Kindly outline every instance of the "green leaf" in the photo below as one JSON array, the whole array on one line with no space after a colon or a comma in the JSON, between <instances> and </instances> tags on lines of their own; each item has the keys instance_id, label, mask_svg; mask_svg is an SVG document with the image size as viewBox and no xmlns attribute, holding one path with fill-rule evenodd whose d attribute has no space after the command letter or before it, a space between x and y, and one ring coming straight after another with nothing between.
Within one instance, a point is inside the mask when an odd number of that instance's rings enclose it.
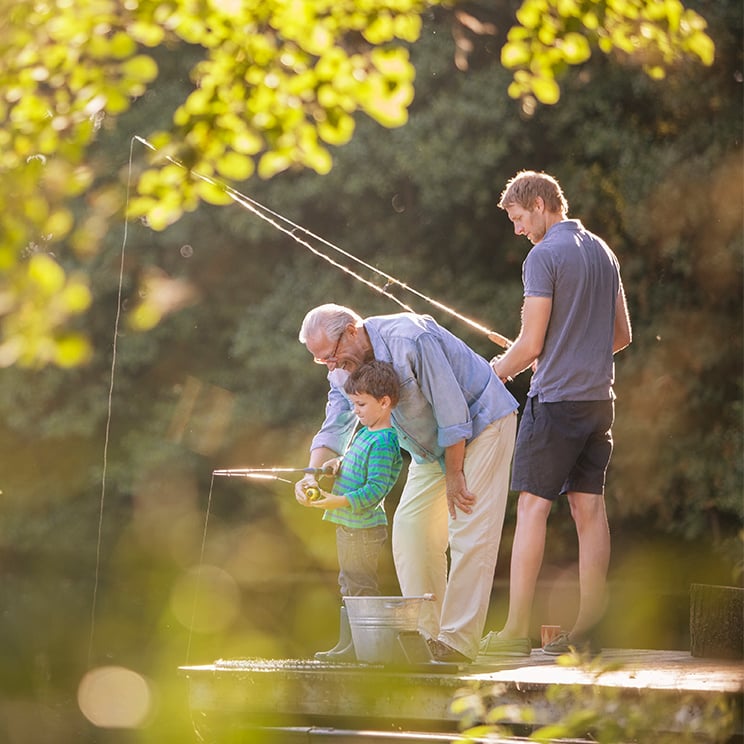
<instances>
[{"instance_id":1,"label":"green leaf","mask_svg":"<svg viewBox=\"0 0 744 744\"><path fill-rule=\"evenodd\" d=\"M590 58L591 54L590 46L588 41L583 35L576 33L567 33L559 44L567 63L574 65L581 64Z\"/></svg>"},{"instance_id":2,"label":"green leaf","mask_svg":"<svg viewBox=\"0 0 744 744\"><path fill-rule=\"evenodd\" d=\"M226 190L216 183L201 180L196 183L196 189L198 196L208 203L215 205L225 205L231 203L233 199Z\"/></svg>"},{"instance_id":3,"label":"green leaf","mask_svg":"<svg viewBox=\"0 0 744 744\"><path fill-rule=\"evenodd\" d=\"M66 312L73 315L77 315L87 310L91 303L92 297L89 287L80 280L75 280L68 283L61 295L61 302Z\"/></svg>"},{"instance_id":4,"label":"green leaf","mask_svg":"<svg viewBox=\"0 0 744 744\"><path fill-rule=\"evenodd\" d=\"M355 127L355 123L353 117L343 114L337 114L333 116L329 116L318 124L318 133L321 138L329 144L338 146L344 144L350 140L353 134Z\"/></svg>"},{"instance_id":5,"label":"green leaf","mask_svg":"<svg viewBox=\"0 0 744 744\"><path fill-rule=\"evenodd\" d=\"M116 114L122 113L128 109L130 104L129 98L119 90L115 88L109 87L105 91L107 101L106 105L106 109L109 113Z\"/></svg>"},{"instance_id":6,"label":"green leaf","mask_svg":"<svg viewBox=\"0 0 744 744\"><path fill-rule=\"evenodd\" d=\"M69 334L56 339L55 344L55 348L53 361L58 366L64 368L72 368L77 367L88 362L94 353L89 340L85 337L79 334Z\"/></svg>"},{"instance_id":7,"label":"green leaf","mask_svg":"<svg viewBox=\"0 0 744 744\"><path fill-rule=\"evenodd\" d=\"M534 77L530 85L535 96L541 103L549 105L555 104L560 98L560 89L554 78L548 78L544 77Z\"/></svg>"},{"instance_id":8,"label":"green leaf","mask_svg":"<svg viewBox=\"0 0 744 744\"><path fill-rule=\"evenodd\" d=\"M394 27L392 18L389 12L381 12L363 31L363 35L371 44L378 45L388 41L394 36Z\"/></svg>"},{"instance_id":9,"label":"green leaf","mask_svg":"<svg viewBox=\"0 0 744 744\"><path fill-rule=\"evenodd\" d=\"M162 318L162 314L155 303L151 303L144 301L137 305L135 309L131 311L127 319L130 327L137 331L145 331L150 330L156 326Z\"/></svg>"},{"instance_id":10,"label":"green leaf","mask_svg":"<svg viewBox=\"0 0 744 744\"><path fill-rule=\"evenodd\" d=\"M307 165L321 175L327 174L332 169L332 159L329 152L319 144L306 149L304 160Z\"/></svg>"},{"instance_id":11,"label":"green leaf","mask_svg":"<svg viewBox=\"0 0 744 744\"><path fill-rule=\"evenodd\" d=\"M699 58L705 66L711 66L715 59L715 46L713 41L707 34L702 31L696 31L687 39L686 44L687 48Z\"/></svg>"},{"instance_id":12,"label":"green leaf","mask_svg":"<svg viewBox=\"0 0 744 744\"><path fill-rule=\"evenodd\" d=\"M174 204L170 204L164 201L154 202L152 207L146 213L147 223L152 230L161 231L177 221L181 216L183 212L182 208L178 205Z\"/></svg>"},{"instance_id":13,"label":"green leaf","mask_svg":"<svg viewBox=\"0 0 744 744\"><path fill-rule=\"evenodd\" d=\"M525 0L522 5L517 11L516 15L517 19L522 26L529 29L536 29L541 23L543 14L547 9L547 2L536 0Z\"/></svg>"},{"instance_id":14,"label":"green leaf","mask_svg":"<svg viewBox=\"0 0 744 744\"><path fill-rule=\"evenodd\" d=\"M531 56L528 44L521 42L508 42L502 47L501 54L501 62L504 67L511 69L525 66L529 63Z\"/></svg>"},{"instance_id":15,"label":"green leaf","mask_svg":"<svg viewBox=\"0 0 744 744\"><path fill-rule=\"evenodd\" d=\"M141 82L149 82L155 79L158 74L158 69L157 65L153 59L147 55L137 55L123 62L121 68L124 73L128 78Z\"/></svg>"},{"instance_id":16,"label":"green leaf","mask_svg":"<svg viewBox=\"0 0 744 744\"><path fill-rule=\"evenodd\" d=\"M660 80L665 78L666 74L666 70L663 66L659 65L654 65L652 66L644 66L644 70L649 77L656 80Z\"/></svg>"},{"instance_id":17,"label":"green leaf","mask_svg":"<svg viewBox=\"0 0 744 744\"><path fill-rule=\"evenodd\" d=\"M371 55L371 60L376 69L391 81L406 82L412 82L415 77L415 71L409 60L409 55L407 50L400 48L394 49L374 49Z\"/></svg>"},{"instance_id":18,"label":"green leaf","mask_svg":"<svg viewBox=\"0 0 744 744\"><path fill-rule=\"evenodd\" d=\"M261 178L269 178L285 170L291 165L291 161L285 153L271 151L262 155L259 161L258 168L258 173Z\"/></svg>"},{"instance_id":19,"label":"green leaf","mask_svg":"<svg viewBox=\"0 0 744 744\"><path fill-rule=\"evenodd\" d=\"M66 209L58 209L48 216L44 225L44 233L53 236L58 240L68 234L72 228L74 223L74 219L71 212Z\"/></svg>"},{"instance_id":20,"label":"green leaf","mask_svg":"<svg viewBox=\"0 0 744 744\"><path fill-rule=\"evenodd\" d=\"M164 28L158 24L145 21L136 21L129 25L128 30L134 40L148 47L155 47L163 42L165 35Z\"/></svg>"},{"instance_id":21,"label":"green leaf","mask_svg":"<svg viewBox=\"0 0 744 744\"><path fill-rule=\"evenodd\" d=\"M230 151L218 158L215 164L216 170L222 177L237 181L241 181L250 177L254 170L253 159L237 152Z\"/></svg>"},{"instance_id":22,"label":"green leaf","mask_svg":"<svg viewBox=\"0 0 744 744\"><path fill-rule=\"evenodd\" d=\"M394 20L394 33L396 37L411 43L416 42L419 38L421 33L422 23L421 16L415 13L408 13L410 14L396 16Z\"/></svg>"},{"instance_id":23,"label":"green leaf","mask_svg":"<svg viewBox=\"0 0 744 744\"><path fill-rule=\"evenodd\" d=\"M136 50L136 44L129 34L119 30L109 41L109 55L114 58L125 59L133 54Z\"/></svg>"},{"instance_id":24,"label":"green leaf","mask_svg":"<svg viewBox=\"0 0 744 744\"><path fill-rule=\"evenodd\" d=\"M46 294L51 295L62 290L65 282L65 272L53 258L46 254L39 253L32 256L28 263L27 275L31 282Z\"/></svg>"}]
</instances>

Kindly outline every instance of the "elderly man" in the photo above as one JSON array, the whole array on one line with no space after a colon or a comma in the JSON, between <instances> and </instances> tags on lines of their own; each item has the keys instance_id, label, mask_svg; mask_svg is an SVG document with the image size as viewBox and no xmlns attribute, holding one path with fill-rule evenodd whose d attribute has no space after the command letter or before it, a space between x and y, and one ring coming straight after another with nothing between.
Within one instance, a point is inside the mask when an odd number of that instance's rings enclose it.
<instances>
[{"instance_id":1,"label":"elderly man","mask_svg":"<svg viewBox=\"0 0 744 744\"><path fill-rule=\"evenodd\" d=\"M365 318L343 305L327 304L312 309L304 318L299 336L317 363L327 367L330 386L325 420L312 442L309 465L316 468L345 450L357 421L343 387L345 377L361 364L374 358L392 363L401 384L400 399L391 416L402 447L411 454L411 463L392 527L392 550L398 578L403 596L435 595L435 601L424 605L420 623L433 656L438 661L467 662L475 658L488 609L508 493L508 478L515 437L517 403L483 358L428 316L405 313ZM305 498L303 488L314 479L308 475L296 485L296 497L301 501ZM446 552L450 548L449 572Z\"/></svg>"}]
</instances>

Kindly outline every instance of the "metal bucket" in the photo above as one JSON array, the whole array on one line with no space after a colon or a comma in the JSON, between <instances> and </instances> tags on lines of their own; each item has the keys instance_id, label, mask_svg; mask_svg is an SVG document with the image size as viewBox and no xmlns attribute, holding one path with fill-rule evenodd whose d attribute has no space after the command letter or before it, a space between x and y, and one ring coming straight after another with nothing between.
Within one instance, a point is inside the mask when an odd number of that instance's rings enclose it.
<instances>
[{"instance_id":1,"label":"metal bucket","mask_svg":"<svg viewBox=\"0 0 744 744\"><path fill-rule=\"evenodd\" d=\"M342 599L347 610L355 652L358 661L374 663L389 663L400 659L401 653L397 635L404 631L417 631L420 611L422 601L433 600L433 594L414 597L378 596L347 596Z\"/></svg>"}]
</instances>

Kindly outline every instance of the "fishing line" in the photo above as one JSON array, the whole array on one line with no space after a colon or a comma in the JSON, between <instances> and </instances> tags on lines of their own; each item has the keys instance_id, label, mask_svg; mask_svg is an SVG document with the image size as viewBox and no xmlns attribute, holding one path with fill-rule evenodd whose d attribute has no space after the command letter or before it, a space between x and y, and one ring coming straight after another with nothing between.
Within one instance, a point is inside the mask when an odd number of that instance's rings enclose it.
<instances>
[{"instance_id":1,"label":"fishing line","mask_svg":"<svg viewBox=\"0 0 744 744\"><path fill-rule=\"evenodd\" d=\"M95 633L97 600L100 572L104 507L105 502L108 453L112 415L112 406L117 356L117 345L121 316L125 250L128 237L128 222L125 217L121 252L118 282L117 303L112 344L112 354L104 440L100 502L97 534L93 592L90 619L90 629L88 655L88 666L91 667ZM128 213L132 170L134 139L130 143L127 185L125 207L125 215Z\"/></svg>"},{"instance_id":2,"label":"fishing line","mask_svg":"<svg viewBox=\"0 0 744 744\"><path fill-rule=\"evenodd\" d=\"M409 312L414 312L411 308L388 290L393 286L397 286L484 334L493 342L505 348L511 346L511 341L502 335L489 329L445 304L425 294L346 251L336 245L276 212L223 182L190 169L170 156L161 154L153 145L143 138L135 135L134 138L149 149L165 158L169 162L182 168L195 177L221 190L235 202L312 252L315 255L379 293L387 297ZM381 287L363 277L298 236L297 231L301 232L384 279L386 283Z\"/></svg>"},{"instance_id":3,"label":"fishing line","mask_svg":"<svg viewBox=\"0 0 744 744\"><path fill-rule=\"evenodd\" d=\"M185 663L189 665L190 659L193 631L195 626L201 586L209 518L211 513L212 500L214 488L215 477L222 476L247 478L251 479L279 481L289 484L294 482L277 474L300 473L310 473L318 475L329 474L327 470L315 468L240 468L238 469L218 469L212 471L211 479L205 512L205 518L202 536L198 567L194 589L191 617L189 628Z\"/></svg>"},{"instance_id":4,"label":"fishing line","mask_svg":"<svg viewBox=\"0 0 744 744\"><path fill-rule=\"evenodd\" d=\"M229 186L210 177L188 169L181 163L168 155L162 155L167 161L182 168L195 177L220 189L238 204L272 226L335 267L346 273L375 291L388 297L409 312L414 312L411 308L392 294L388 292L386 287L382 288L358 274L342 264L334 260L295 234L295 230L300 230L321 242L326 242L301 226L289 220ZM155 152L160 154L154 146L139 136L135 136L136 139ZM341 249L326 243L343 254ZM286 223L291 229L282 225L278 221ZM364 265L360 260L350 256ZM378 271L372 267L372 271Z\"/></svg>"},{"instance_id":5,"label":"fishing line","mask_svg":"<svg viewBox=\"0 0 744 744\"><path fill-rule=\"evenodd\" d=\"M189 628L186 653L186 663L188 664L190 660L191 646L200 590L201 586L202 573L208 526L209 518L211 511L212 498L214 483L214 474L212 474L209 490L205 514L205 518L201 544L199 561L195 584L191 618Z\"/></svg>"}]
</instances>

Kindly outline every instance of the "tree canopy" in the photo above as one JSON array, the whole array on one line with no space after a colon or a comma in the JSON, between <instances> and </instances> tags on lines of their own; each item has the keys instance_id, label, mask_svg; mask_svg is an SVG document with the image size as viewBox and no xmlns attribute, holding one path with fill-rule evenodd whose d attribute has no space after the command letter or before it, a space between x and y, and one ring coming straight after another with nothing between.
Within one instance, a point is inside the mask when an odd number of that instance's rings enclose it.
<instances>
[{"instance_id":1,"label":"tree canopy","mask_svg":"<svg viewBox=\"0 0 744 744\"><path fill-rule=\"evenodd\" d=\"M405 124L414 94L415 71L409 49L420 37L423 15L440 6L454 9L456 60L465 67L475 35L493 35L497 26L483 18L485 6L467 6L444 0L362 0L346 3L324 0L171 3L150 1L123 4L110 0L83 3L6 0L0 39L0 111L9 125L3 130L0 163L0 366L76 365L90 358L89 340L79 319L92 303L82 261L96 252L109 227L124 218L143 217L150 227L160 231L203 202L227 204L225 185L243 182L255 173L266 179L289 168L309 168L324 175L332 168L331 150L350 141L359 111L388 128ZM714 50L702 16L675 0L524 0L501 48L501 62L515 73L507 93L522 98L525 111L534 111L535 101L554 103L560 98L558 79L567 66L585 63L593 50L630 57L656 78L685 57L711 65ZM174 58L189 59L189 84L159 127L140 132L155 149L150 167L136 166L136 194L126 200L122 178L101 172L92 153L100 133L152 89L162 69ZM510 13L504 7L499 20L506 23Z\"/></svg>"}]
</instances>

